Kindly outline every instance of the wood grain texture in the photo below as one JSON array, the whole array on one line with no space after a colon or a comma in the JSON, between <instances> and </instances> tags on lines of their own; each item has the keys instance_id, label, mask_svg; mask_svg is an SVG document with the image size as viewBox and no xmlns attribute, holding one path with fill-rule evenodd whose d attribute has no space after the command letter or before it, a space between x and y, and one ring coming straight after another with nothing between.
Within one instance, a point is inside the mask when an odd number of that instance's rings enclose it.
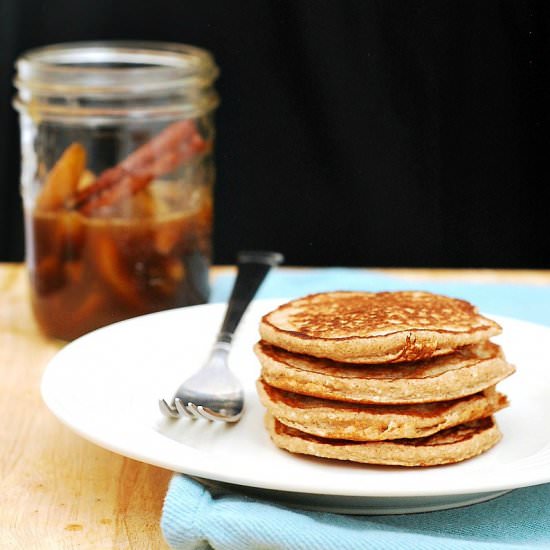
<instances>
[{"instance_id":1,"label":"wood grain texture","mask_svg":"<svg viewBox=\"0 0 550 550\"><path fill-rule=\"evenodd\" d=\"M42 402L39 389L41 376L48 361L64 344L44 338L35 325L29 305L26 273L21 265L0 264L0 492L2 496L0 508L0 548L5 549L81 549L114 548L159 549L166 548L159 527L162 503L171 472L130 460L89 443L66 428L50 413ZM401 270L383 270L383 272L406 277L518 282L534 284L550 284L550 271L440 270ZM227 272L232 268L216 268L213 273Z\"/></svg>"},{"instance_id":2,"label":"wood grain texture","mask_svg":"<svg viewBox=\"0 0 550 550\"><path fill-rule=\"evenodd\" d=\"M0 265L0 476L2 500L0 508L0 548L29 549L117 548L158 549L167 548L158 529L162 504L171 472L134 461L105 450L84 440L65 427L47 410L40 397L40 378L48 361L64 344L41 337L33 320L29 305L26 274L20 265Z\"/></svg>"}]
</instances>

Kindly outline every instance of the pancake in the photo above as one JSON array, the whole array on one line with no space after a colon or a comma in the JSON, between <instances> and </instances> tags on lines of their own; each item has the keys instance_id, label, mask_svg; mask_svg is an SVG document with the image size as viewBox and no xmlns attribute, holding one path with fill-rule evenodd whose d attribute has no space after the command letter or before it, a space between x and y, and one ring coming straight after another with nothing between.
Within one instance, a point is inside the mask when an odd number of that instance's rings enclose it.
<instances>
[{"instance_id":1,"label":"pancake","mask_svg":"<svg viewBox=\"0 0 550 550\"><path fill-rule=\"evenodd\" d=\"M355 442L344 440L320 438L286 426L267 413L265 419L266 427L275 445L290 452L326 458L372 464L407 466L430 466L460 462L478 455L494 446L502 437L492 417L488 417L450 428L427 437L386 441Z\"/></svg>"},{"instance_id":2,"label":"pancake","mask_svg":"<svg viewBox=\"0 0 550 550\"><path fill-rule=\"evenodd\" d=\"M285 425L307 433L326 438L359 441L370 441L424 437L445 429L491 415L508 405L506 397L496 391L494 387L474 395L456 400L414 405L362 405L326 400L300 395L271 387L262 380L258 380L257 389L261 401L271 415Z\"/></svg>"},{"instance_id":3,"label":"pancake","mask_svg":"<svg viewBox=\"0 0 550 550\"><path fill-rule=\"evenodd\" d=\"M436 401L445 401L474 394L494 385L515 371L514 367L507 363L499 346L489 341L461 348L453 354L412 363L367 366L363 365L352 365L291 353L262 342L255 344L254 350L261 364L261 378L271 386L295 393L327 399L360 403L397 404L426 403Z\"/></svg>"},{"instance_id":4,"label":"pancake","mask_svg":"<svg viewBox=\"0 0 550 550\"><path fill-rule=\"evenodd\" d=\"M365 292L338 291L311 295L286 303L263 317L260 323L261 338L271 344L292 352L352 363L381 363L413 361L450 353L459 347L480 342L500 333L502 328L493 321L479 314L476 308L466 301L420 291L382 292L377 293Z\"/></svg>"}]
</instances>

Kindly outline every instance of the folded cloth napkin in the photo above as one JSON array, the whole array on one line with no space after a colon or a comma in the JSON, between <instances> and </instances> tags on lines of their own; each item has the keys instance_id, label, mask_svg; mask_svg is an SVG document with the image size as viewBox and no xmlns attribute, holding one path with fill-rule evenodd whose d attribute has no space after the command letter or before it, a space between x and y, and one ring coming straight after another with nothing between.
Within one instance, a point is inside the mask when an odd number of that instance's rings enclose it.
<instances>
[{"instance_id":1,"label":"folded cloth napkin","mask_svg":"<svg viewBox=\"0 0 550 550\"><path fill-rule=\"evenodd\" d=\"M441 511L408 515L374 516L350 516L293 509L271 502L257 500L210 485L204 485L184 475L174 474L164 504L161 526L165 538L172 549L201 550L211 548L218 550L285 550L438 549L505 549L550 548L550 484L515 490L494 500L472 506ZM462 281L414 281L352 269L334 268L294 272L272 271L259 291L258 298L290 298L328 290L366 290L373 291L407 289L427 290L472 301L483 313L505 315L550 325L550 286L466 283ZM224 301L228 298L233 281L233 276L222 276L215 281L211 301Z\"/></svg>"},{"instance_id":2,"label":"folded cloth napkin","mask_svg":"<svg viewBox=\"0 0 550 550\"><path fill-rule=\"evenodd\" d=\"M499 550L550 548L550 484L515 490L496 499L472 506L428 513L385 516L346 516L338 514L304 511L255 500L245 496L208 489L197 481L183 475L176 475L172 478L164 506L162 527L165 538L172 547L179 550L204 550L210 548L217 550L442 550L450 549Z\"/></svg>"}]
</instances>

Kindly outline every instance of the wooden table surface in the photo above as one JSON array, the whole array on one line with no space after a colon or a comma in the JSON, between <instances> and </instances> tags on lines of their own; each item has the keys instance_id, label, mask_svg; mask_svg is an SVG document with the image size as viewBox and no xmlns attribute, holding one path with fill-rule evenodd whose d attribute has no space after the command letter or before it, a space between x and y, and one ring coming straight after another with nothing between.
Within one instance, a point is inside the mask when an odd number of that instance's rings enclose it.
<instances>
[{"instance_id":1,"label":"wooden table surface","mask_svg":"<svg viewBox=\"0 0 550 550\"><path fill-rule=\"evenodd\" d=\"M20 264L0 264L0 538L0 549L32 549L113 548L160 549L167 547L158 527L162 504L171 472L131 460L103 449L82 439L56 420L41 401L39 388L41 376L48 361L64 344L42 337L34 323L29 305L26 272ZM381 270L409 278L449 278L474 281L550 284L550 271L438 270Z\"/></svg>"}]
</instances>

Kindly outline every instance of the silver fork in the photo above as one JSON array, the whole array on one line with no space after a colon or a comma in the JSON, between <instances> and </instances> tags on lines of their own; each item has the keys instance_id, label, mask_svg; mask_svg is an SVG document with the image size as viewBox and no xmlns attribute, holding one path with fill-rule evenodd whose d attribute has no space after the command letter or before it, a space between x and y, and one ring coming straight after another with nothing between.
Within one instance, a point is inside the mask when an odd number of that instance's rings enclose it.
<instances>
[{"instance_id":1,"label":"silver fork","mask_svg":"<svg viewBox=\"0 0 550 550\"><path fill-rule=\"evenodd\" d=\"M222 325L207 361L199 370L179 386L170 404L164 399L159 399L159 406L162 413L169 418L179 418L186 417L192 419L205 418L212 421L237 422L242 416L244 409L244 394L240 382L229 369L227 361L235 331L244 313L270 269L283 261L283 256L276 252L253 251L239 253L237 263L238 272Z\"/></svg>"}]
</instances>

